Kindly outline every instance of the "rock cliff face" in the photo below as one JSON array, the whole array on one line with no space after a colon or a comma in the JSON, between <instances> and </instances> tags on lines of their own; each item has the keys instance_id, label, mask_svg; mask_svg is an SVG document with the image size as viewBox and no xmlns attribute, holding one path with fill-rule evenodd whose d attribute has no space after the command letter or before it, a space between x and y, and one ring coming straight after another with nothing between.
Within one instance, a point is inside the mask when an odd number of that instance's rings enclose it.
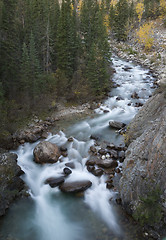
<instances>
[{"instance_id":1,"label":"rock cliff face","mask_svg":"<svg viewBox=\"0 0 166 240\"><path fill-rule=\"evenodd\" d=\"M4 215L7 208L8 208L10 203L18 196L19 196L19 192L23 189L24 185L24 183L19 176L23 173L21 170L21 168L17 165L16 161L17 159L17 155L13 153L5 152L4 152L0 150L0 216Z\"/></svg>"},{"instance_id":2,"label":"rock cliff face","mask_svg":"<svg viewBox=\"0 0 166 240\"><path fill-rule=\"evenodd\" d=\"M157 228L164 228L166 225L166 98L164 98L164 93L157 93L147 101L147 102L131 122L128 127L126 135L126 141L129 146L126 152L126 156L123 167L123 174L120 183L120 192L123 204L128 212L134 216L138 220L142 223Z\"/></svg>"}]
</instances>

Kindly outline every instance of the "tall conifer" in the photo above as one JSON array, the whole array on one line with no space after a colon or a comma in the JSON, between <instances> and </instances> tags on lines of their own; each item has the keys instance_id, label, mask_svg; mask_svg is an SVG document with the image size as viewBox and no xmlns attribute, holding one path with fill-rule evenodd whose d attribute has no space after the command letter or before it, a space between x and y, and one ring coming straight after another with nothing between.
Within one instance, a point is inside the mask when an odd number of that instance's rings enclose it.
<instances>
[{"instance_id":1,"label":"tall conifer","mask_svg":"<svg viewBox=\"0 0 166 240\"><path fill-rule=\"evenodd\" d=\"M127 38L127 31L128 15L128 4L127 0L119 0L116 5L115 8L115 12L113 22L113 31L115 34L116 39L119 41L125 41Z\"/></svg>"}]
</instances>

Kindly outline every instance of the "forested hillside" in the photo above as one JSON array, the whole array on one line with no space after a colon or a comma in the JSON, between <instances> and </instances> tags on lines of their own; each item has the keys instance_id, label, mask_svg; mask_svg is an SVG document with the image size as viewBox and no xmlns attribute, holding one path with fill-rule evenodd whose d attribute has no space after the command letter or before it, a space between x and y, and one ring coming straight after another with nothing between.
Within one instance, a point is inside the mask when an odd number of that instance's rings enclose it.
<instances>
[{"instance_id":1,"label":"forested hillside","mask_svg":"<svg viewBox=\"0 0 166 240\"><path fill-rule=\"evenodd\" d=\"M151 21L157 18L163 19L166 26L166 2L163 0L140 0L136 1L122 0L71 0L0 0L0 108L0 116L1 128L10 132L11 121L16 121L16 119L31 115L33 111L39 111L49 107L54 107L57 101L62 98L68 101L83 102L102 96L107 92L110 87L110 67L111 63L110 59L111 53L108 38L109 37L118 41L128 41L135 33L135 40L141 44L145 51L150 51L153 46L153 24Z\"/></svg>"},{"instance_id":2,"label":"forested hillside","mask_svg":"<svg viewBox=\"0 0 166 240\"><path fill-rule=\"evenodd\" d=\"M28 114L37 109L43 108L49 104L53 106L58 98L64 97L69 100L79 100L86 101L91 97L102 95L109 88L109 73L110 57L108 40L108 36L104 22L104 10L97 1L92 0L88 0L78 3L74 1L64 0L60 5L58 0L0 0L1 9L0 14L0 67L0 100L1 122L15 119L18 114L26 113Z\"/></svg>"}]
</instances>

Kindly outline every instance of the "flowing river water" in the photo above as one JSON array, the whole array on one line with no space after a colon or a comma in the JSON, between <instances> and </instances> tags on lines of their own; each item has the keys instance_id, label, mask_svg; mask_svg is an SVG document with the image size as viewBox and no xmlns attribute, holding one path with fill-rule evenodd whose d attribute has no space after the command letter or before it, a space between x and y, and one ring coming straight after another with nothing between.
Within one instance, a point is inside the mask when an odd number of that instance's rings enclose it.
<instances>
[{"instance_id":1,"label":"flowing river water","mask_svg":"<svg viewBox=\"0 0 166 240\"><path fill-rule=\"evenodd\" d=\"M99 137L101 141L106 141L118 145L123 144L123 137L113 129L109 128L109 120L121 121L128 124L135 115L139 108L135 106L138 102L143 104L153 92L153 78L149 72L149 70L131 62L127 62L114 56L112 60L116 72L114 75L113 80L118 86L112 89L109 98L103 102L99 108L95 110L95 115L73 124L69 127L67 127L65 133L61 131L54 135L50 134L46 140L68 149L68 157L61 157L61 160L54 164L50 164L40 165L33 162L33 149L39 142L32 144L26 143L18 148L15 152L18 156L18 163L24 172L23 179L29 188L30 198L20 200L14 203L0 223L0 239L5 240L108 240L130 240L143 239L138 226L129 219L115 202L118 192L106 188L106 176L97 177L88 172L85 164L89 157L89 150L90 146L94 145L94 140L89 137L92 135ZM45 180L51 177L58 177L63 175L64 164L73 161L76 169L72 169L72 174L67 177L66 181L71 182L78 180L90 180L92 185L85 193L83 197L63 193L57 188L51 188L48 184L44 184ZM135 92L139 93L139 99L135 99L130 96ZM70 136L74 138L73 142L67 141Z\"/></svg>"}]
</instances>

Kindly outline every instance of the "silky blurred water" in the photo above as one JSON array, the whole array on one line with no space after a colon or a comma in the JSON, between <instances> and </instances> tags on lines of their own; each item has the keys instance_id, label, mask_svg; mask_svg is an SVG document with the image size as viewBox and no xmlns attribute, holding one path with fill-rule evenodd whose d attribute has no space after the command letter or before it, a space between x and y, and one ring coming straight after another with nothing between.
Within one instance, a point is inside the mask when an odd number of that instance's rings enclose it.
<instances>
[{"instance_id":1,"label":"silky blurred water","mask_svg":"<svg viewBox=\"0 0 166 240\"><path fill-rule=\"evenodd\" d=\"M138 66L115 57L113 60L113 64L116 70L113 80L119 86L111 91L110 96L99 108L95 110L95 117L82 120L67 128L65 132L61 131L54 135L50 134L46 141L68 148L68 157L61 157L60 161L54 164L46 164L41 166L33 162L33 149L39 142L32 144L26 143L20 147L16 152L18 156L18 163L24 172L23 179L29 188L30 197L27 199L20 200L15 203L8 212L6 216L0 220L0 239L5 240L82 240L86 239L95 240L121 240L119 239L130 240L143 239L139 231L139 227L132 222L115 203L114 199L118 193L107 189L105 184L106 176L96 177L87 171L85 164L89 156L88 149L94 144L94 140L90 138L92 134L102 141L107 141L118 145L123 143L123 137L116 131L109 127L109 121L113 120L117 121L121 121L128 124L138 111L138 108L134 106L136 102L144 103L148 99L152 92L153 79L147 70ZM49 177L59 177L63 175L63 171L65 164L72 161L76 165L75 169L72 169L72 174L67 177L66 181L71 182L79 180L90 180L93 184L85 193L84 197L78 197L71 194L64 194L60 192L59 188L52 188L44 183ZM134 99L130 96L136 91L140 99ZM73 136L73 141L69 142L67 138ZM116 100L118 96L121 100Z\"/></svg>"}]
</instances>

